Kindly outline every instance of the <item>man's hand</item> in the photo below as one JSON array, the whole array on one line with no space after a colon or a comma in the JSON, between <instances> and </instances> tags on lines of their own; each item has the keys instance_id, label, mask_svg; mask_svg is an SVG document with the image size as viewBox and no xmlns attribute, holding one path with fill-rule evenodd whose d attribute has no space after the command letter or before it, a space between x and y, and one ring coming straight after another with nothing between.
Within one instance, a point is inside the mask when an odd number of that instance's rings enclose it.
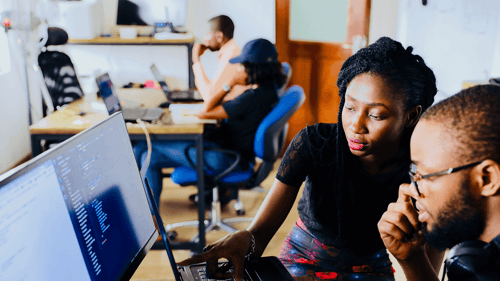
<instances>
[{"instance_id":1,"label":"man's hand","mask_svg":"<svg viewBox=\"0 0 500 281\"><path fill-rule=\"evenodd\" d=\"M225 279L233 277L238 281L243 281L244 265L245 255L250 251L252 235L248 230L240 230L229 234L223 238L205 247L204 253L198 254L181 262L177 265L184 266L204 262L208 262L208 268L207 277L214 279ZM234 268L234 274L227 271L229 267L218 267L218 260L222 258L227 259Z\"/></svg>"},{"instance_id":2,"label":"man's hand","mask_svg":"<svg viewBox=\"0 0 500 281\"><path fill-rule=\"evenodd\" d=\"M207 49L208 48L204 45L197 43L193 46L192 55L192 59L193 63L195 63L199 62L201 56Z\"/></svg>"},{"instance_id":3,"label":"man's hand","mask_svg":"<svg viewBox=\"0 0 500 281\"><path fill-rule=\"evenodd\" d=\"M378 227L382 240L386 247L398 261L404 261L415 255L418 252L422 253L425 240L421 229L421 225L418 219L418 214L415 208L411 202L411 195L412 195L409 184L401 184L399 191L399 196L397 202L389 204L387 211L383 215L378 223Z\"/></svg>"}]
</instances>

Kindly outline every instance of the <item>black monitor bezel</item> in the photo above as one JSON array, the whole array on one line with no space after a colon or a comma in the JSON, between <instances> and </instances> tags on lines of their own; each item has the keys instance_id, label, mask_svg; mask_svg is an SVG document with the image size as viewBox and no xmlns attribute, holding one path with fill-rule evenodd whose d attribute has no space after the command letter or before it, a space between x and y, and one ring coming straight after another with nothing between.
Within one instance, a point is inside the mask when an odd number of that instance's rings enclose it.
<instances>
[{"instance_id":1,"label":"black monitor bezel","mask_svg":"<svg viewBox=\"0 0 500 281\"><path fill-rule=\"evenodd\" d=\"M60 148L85 136L93 129L102 125L111 119L118 118L122 119L126 130L126 125L121 112L117 112L112 115L83 131L73 136L61 143L21 165L6 172L0 175L0 189L16 179L37 167L38 165L47 161ZM119 280L129 280L133 275L141 263L156 241L159 235L159 232L155 225L154 230L149 239L137 254L134 260L120 278ZM141 180L145 194L146 199L147 197L146 189L144 187L144 182ZM130 151L132 154L132 146L130 142ZM148 201L148 205L151 211L151 207ZM154 214L151 213L153 219ZM139 171L137 176L140 176Z\"/></svg>"}]
</instances>

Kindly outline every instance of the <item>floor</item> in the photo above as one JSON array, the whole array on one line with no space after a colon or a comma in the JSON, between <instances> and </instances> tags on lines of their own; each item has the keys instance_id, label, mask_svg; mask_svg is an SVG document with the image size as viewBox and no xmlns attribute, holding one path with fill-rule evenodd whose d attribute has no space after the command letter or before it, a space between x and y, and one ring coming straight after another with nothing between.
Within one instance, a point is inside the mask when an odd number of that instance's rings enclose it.
<instances>
[{"instance_id":1,"label":"floor","mask_svg":"<svg viewBox=\"0 0 500 281\"><path fill-rule=\"evenodd\" d=\"M194 204L187 199L189 195L197 192L195 187L181 187L171 182L167 177L164 181L164 188L161 197L160 212L165 224L177 222L197 219L197 210ZM173 280L173 276L166 253L162 250L152 250L147 255L131 279L132 280ZM296 205L300 196L296 200L295 205L284 223L274 237L266 249L264 255L277 256L280 250L281 244L298 217ZM241 191L240 195L246 210L246 217L253 217L256 213L262 201L263 201L267 193L259 193L248 191ZM177 230L179 237L176 239L185 240L189 240L196 232L197 228L185 227ZM270 189L273 183L279 162L276 163L275 168L261 186L268 190ZM207 243L213 242L228 234L220 230L207 234ZM222 218L237 217L236 213L232 207L232 202L222 210ZM174 257L177 262L189 257L189 251L185 250L174 250ZM406 280L406 279L398 263L393 260L393 266L396 271L396 280ZM245 229L249 223L242 223L234 226L239 229ZM299 191L299 195L303 193Z\"/></svg>"}]
</instances>

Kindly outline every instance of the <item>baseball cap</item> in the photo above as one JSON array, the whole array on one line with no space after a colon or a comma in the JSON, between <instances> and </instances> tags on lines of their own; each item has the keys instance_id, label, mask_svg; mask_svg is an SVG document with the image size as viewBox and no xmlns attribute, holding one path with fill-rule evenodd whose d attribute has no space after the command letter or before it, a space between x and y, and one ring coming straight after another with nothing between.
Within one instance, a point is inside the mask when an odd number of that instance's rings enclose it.
<instances>
[{"instance_id":1,"label":"baseball cap","mask_svg":"<svg viewBox=\"0 0 500 281\"><path fill-rule=\"evenodd\" d=\"M276 48L273 43L265 39L260 38L247 42L241 51L240 55L229 60L229 62L233 64L240 63L248 62L253 63L267 63L278 62L278 54Z\"/></svg>"}]
</instances>

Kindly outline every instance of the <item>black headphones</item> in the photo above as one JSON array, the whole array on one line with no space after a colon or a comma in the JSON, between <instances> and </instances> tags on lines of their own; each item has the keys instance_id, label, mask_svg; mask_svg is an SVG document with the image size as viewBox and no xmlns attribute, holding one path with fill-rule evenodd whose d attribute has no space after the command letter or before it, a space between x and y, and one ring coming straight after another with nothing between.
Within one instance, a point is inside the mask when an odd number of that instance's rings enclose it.
<instances>
[{"instance_id":1,"label":"black headphones","mask_svg":"<svg viewBox=\"0 0 500 281\"><path fill-rule=\"evenodd\" d=\"M489 244L479 240L471 241L466 241L458 244L451 248L445 262L445 267L448 272L448 276L449 280L500 280L500 235L493 239Z\"/></svg>"}]
</instances>

